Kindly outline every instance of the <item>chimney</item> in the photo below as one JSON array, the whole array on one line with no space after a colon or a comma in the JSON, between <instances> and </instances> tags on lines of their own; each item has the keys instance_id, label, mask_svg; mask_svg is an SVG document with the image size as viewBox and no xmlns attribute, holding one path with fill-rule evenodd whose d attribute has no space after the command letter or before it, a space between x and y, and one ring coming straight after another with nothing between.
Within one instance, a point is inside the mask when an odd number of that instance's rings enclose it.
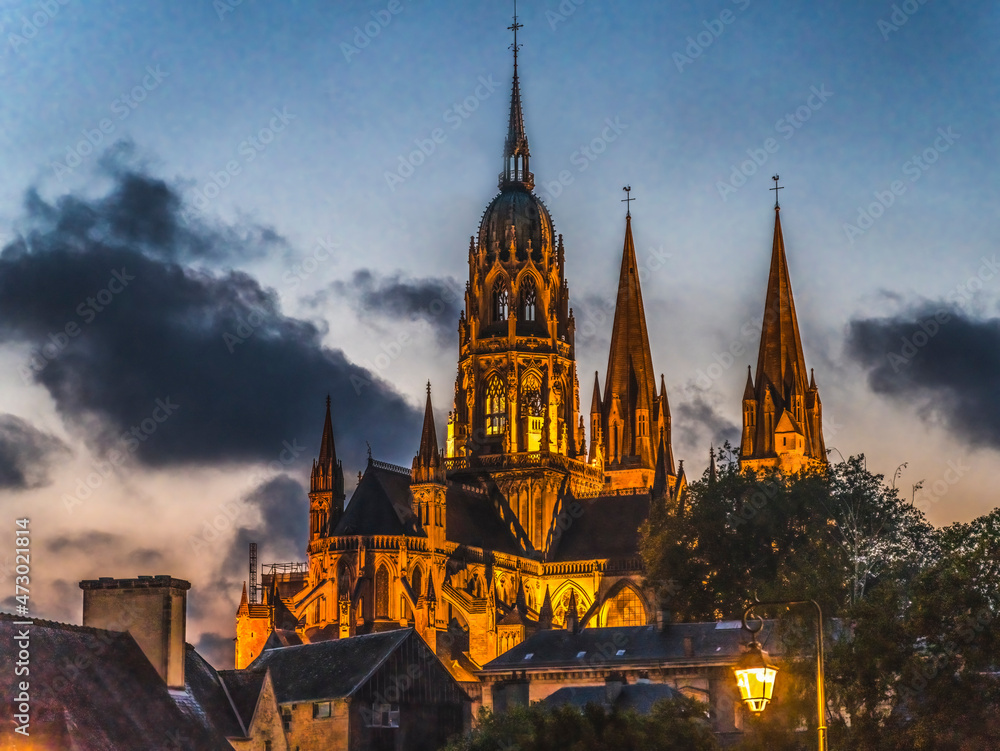
<instances>
[{"instance_id":1,"label":"chimney","mask_svg":"<svg viewBox=\"0 0 1000 751\"><path fill-rule=\"evenodd\" d=\"M181 689L185 687L184 664L185 658L186 592L191 586L189 582L166 575L140 576L135 579L116 579L108 577L80 582L79 586L84 591L83 610L83 626L129 632L170 689Z\"/></svg>"},{"instance_id":2,"label":"chimney","mask_svg":"<svg viewBox=\"0 0 1000 751\"><path fill-rule=\"evenodd\" d=\"M605 696L606 702L609 707L613 707L620 695L626 683L626 677L621 673L615 672L607 675L605 679Z\"/></svg>"}]
</instances>

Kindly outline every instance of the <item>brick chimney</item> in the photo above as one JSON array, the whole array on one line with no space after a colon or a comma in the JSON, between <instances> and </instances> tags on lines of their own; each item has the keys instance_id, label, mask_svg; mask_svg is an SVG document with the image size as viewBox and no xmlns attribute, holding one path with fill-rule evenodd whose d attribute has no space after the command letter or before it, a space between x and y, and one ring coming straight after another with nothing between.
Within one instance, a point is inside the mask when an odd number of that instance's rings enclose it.
<instances>
[{"instance_id":1,"label":"brick chimney","mask_svg":"<svg viewBox=\"0 0 1000 751\"><path fill-rule=\"evenodd\" d=\"M83 606L83 626L129 632L170 689L183 689L185 685L186 592L191 586L189 582L166 575L140 576L134 579L116 579L108 577L80 582L79 586L84 591Z\"/></svg>"}]
</instances>

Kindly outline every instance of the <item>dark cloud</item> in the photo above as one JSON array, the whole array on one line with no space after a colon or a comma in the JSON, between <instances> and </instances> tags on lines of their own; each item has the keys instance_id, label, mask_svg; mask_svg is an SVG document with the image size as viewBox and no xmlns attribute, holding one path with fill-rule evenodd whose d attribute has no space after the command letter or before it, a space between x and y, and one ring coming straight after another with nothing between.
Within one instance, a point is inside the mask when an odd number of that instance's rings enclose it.
<instances>
[{"instance_id":1,"label":"dark cloud","mask_svg":"<svg viewBox=\"0 0 1000 751\"><path fill-rule=\"evenodd\" d=\"M739 445L741 428L725 417L697 386L689 384L682 391L676 405L672 407L673 427L672 434L676 443L674 453L679 458L686 458L679 452L684 451L694 452L689 460L699 466L702 459L707 463L709 446L721 447L727 440L733 445Z\"/></svg>"},{"instance_id":2,"label":"dark cloud","mask_svg":"<svg viewBox=\"0 0 1000 751\"><path fill-rule=\"evenodd\" d=\"M981 443L1000 448L1000 331L1000 319L976 319L949 304L925 304L893 317L856 319L849 324L846 350L849 357L869 370L868 382L874 392L918 408L922 416L942 418L952 432L970 443Z\"/></svg>"},{"instance_id":3,"label":"dark cloud","mask_svg":"<svg viewBox=\"0 0 1000 751\"><path fill-rule=\"evenodd\" d=\"M201 634L195 647L199 654L217 669L233 669L235 654L234 636L227 636L214 632L206 632Z\"/></svg>"},{"instance_id":4,"label":"dark cloud","mask_svg":"<svg viewBox=\"0 0 1000 751\"><path fill-rule=\"evenodd\" d=\"M109 193L96 199L68 196L49 204L33 191L28 191L23 235L0 252L0 342L29 342L33 359L20 367L23 376L47 388L63 418L96 450L124 449L143 464L157 466L279 459L284 442L306 446L305 461L318 447L324 395L331 393L338 444L350 466L363 463L365 439L385 458L398 461L412 455L419 433L419 416L393 388L347 360L342 351L323 347L320 327L282 314L274 291L263 287L247 273L194 268L188 262L240 257L243 237L251 256L260 245L281 241L267 230L208 229L186 210L172 185L119 164Z\"/></svg>"},{"instance_id":5,"label":"dark cloud","mask_svg":"<svg viewBox=\"0 0 1000 751\"><path fill-rule=\"evenodd\" d=\"M57 437L39 430L22 418L8 414L0 414L0 489L15 490L37 488L49 484L49 474L55 462L70 455L68 447Z\"/></svg>"},{"instance_id":6,"label":"dark cloud","mask_svg":"<svg viewBox=\"0 0 1000 751\"><path fill-rule=\"evenodd\" d=\"M305 487L287 475L280 475L257 487L243 499L243 505L248 514L242 515L241 520L257 511L260 517L259 523L240 525L222 564L221 579L227 582L235 581L238 592L240 583L247 578L249 542L258 542L260 561L283 561L300 560L303 556L308 540L309 503Z\"/></svg>"},{"instance_id":7,"label":"dark cloud","mask_svg":"<svg viewBox=\"0 0 1000 751\"><path fill-rule=\"evenodd\" d=\"M435 278L410 278L399 272L386 276L364 269L355 271L350 281L336 281L331 284L330 291L339 296L348 298L360 312L385 318L403 318L413 321L422 320L431 325L440 344L445 346L457 343L457 329L460 311L464 306L464 286L453 277ZM325 295L321 293L317 300L321 301Z\"/></svg>"},{"instance_id":8,"label":"dark cloud","mask_svg":"<svg viewBox=\"0 0 1000 751\"><path fill-rule=\"evenodd\" d=\"M43 544L47 552L58 555L73 552L78 552L88 555L95 553L101 553L102 557L106 557L109 549L119 546L123 540L120 535L94 530L72 535L63 535L46 539Z\"/></svg>"}]
</instances>

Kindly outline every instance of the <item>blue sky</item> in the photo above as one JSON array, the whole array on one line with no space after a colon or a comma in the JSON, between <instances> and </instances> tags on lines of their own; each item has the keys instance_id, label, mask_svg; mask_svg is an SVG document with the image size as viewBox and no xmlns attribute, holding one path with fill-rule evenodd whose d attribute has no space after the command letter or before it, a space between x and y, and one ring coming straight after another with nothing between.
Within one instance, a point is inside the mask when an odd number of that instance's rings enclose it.
<instances>
[{"instance_id":1,"label":"blue sky","mask_svg":"<svg viewBox=\"0 0 1000 751\"><path fill-rule=\"evenodd\" d=\"M971 345L954 345L975 364L990 358L989 339L974 333L998 316L1000 275L992 275L960 299L954 296L998 251L997 200L1000 5L987 2L763 2L756 0L674 3L543 0L519 4L522 94L537 186L565 238L568 279L578 324L592 318L616 285L623 231L622 185L633 187L633 224L640 263L663 258L642 280L655 367L665 374L675 417L675 452L696 476L707 463L708 444L734 435L746 365L754 362L773 229L771 174L781 173L782 221L808 364L816 369L827 421L827 442L845 455L866 452L870 468L889 474L908 461L899 486L940 482L955 461L968 468L941 493L916 492L936 525L972 518L993 508L1000 432L954 407L968 390L941 352L947 326L898 382L869 378L884 362L851 348L853 324L893 325L915 332L923 311L953 302L972 327ZM281 239L268 249L191 262L209 275L239 269L274 291L285 316L314 323L325 346L369 367L405 333L408 341L378 374L415 407L428 377L439 395L450 393L457 352L444 334L453 323L361 310L349 291L358 270L382 279L465 281L467 241L495 190L510 95L510 6L494 2L287 2L187 0L133 2L0 0L0 245L13 242L30 228L24 197L31 187L51 206L68 194L96 201L114 186L105 149L126 138L130 167L166 181L186 204L185 217L220 230L267 226ZM71 417L57 395L18 376L30 342L0 341L0 413L16 415L69 448L47 485L13 491L0 507L35 506L50 535L73 540L106 528L137 542L96 568L81 561L77 577L138 574L135 550L161 551L155 562L188 579L219 563L221 553L193 564L146 529L134 501L179 538L190 539L206 518L192 509L243 497L261 461L209 461L187 473L141 465L109 481L88 517L69 517L51 504L93 459L92 425ZM578 343L582 401L588 406L592 370L606 368L609 323ZM388 460L408 465L415 436L373 448ZM226 603L202 613L204 632L228 629ZM720 362L721 374L707 390L696 387L699 375ZM314 452L320 424L297 437ZM342 449L357 465L363 440ZM436 398L441 431L449 404ZM306 458L289 473L303 483ZM398 180L403 160L421 162Z\"/></svg>"}]
</instances>

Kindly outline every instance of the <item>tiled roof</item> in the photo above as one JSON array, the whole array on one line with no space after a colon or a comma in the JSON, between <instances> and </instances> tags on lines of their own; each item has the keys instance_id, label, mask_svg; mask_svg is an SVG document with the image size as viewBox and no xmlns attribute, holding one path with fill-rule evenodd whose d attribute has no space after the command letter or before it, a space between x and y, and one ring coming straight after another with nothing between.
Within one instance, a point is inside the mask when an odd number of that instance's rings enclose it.
<instances>
[{"instance_id":1,"label":"tiled roof","mask_svg":"<svg viewBox=\"0 0 1000 751\"><path fill-rule=\"evenodd\" d=\"M623 710L632 709L647 715L656 701L676 699L681 693L669 685L645 683L632 683L622 686L617 695L613 695L613 702L609 702L608 689L604 686L567 686L556 691L544 699L545 704L551 706L571 705L582 709L589 704L595 704L599 706L612 706L616 709Z\"/></svg>"},{"instance_id":2,"label":"tiled roof","mask_svg":"<svg viewBox=\"0 0 1000 751\"><path fill-rule=\"evenodd\" d=\"M513 670L611 668L650 663L708 663L725 664L737 660L749 639L739 622L671 623L661 629L657 626L585 628L575 634L565 629L542 630L532 635L523 642L485 665L481 673L509 672ZM772 652L779 651L776 646L767 646L775 624L766 620L758 640Z\"/></svg>"},{"instance_id":3,"label":"tiled roof","mask_svg":"<svg viewBox=\"0 0 1000 751\"><path fill-rule=\"evenodd\" d=\"M373 461L368 466L360 482L346 507L344 514L334 531L334 536L364 535L413 536L425 536L412 510L409 489L411 478L408 470L396 471Z\"/></svg>"},{"instance_id":4,"label":"tiled roof","mask_svg":"<svg viewBox=\"0 0 1000 751\"><path fill-rule=\"evenodd\" d=\"M409 628L373 634L266 650L248 667L252 671L270 669L279 704L346 697L351 695L414 631Z\"/></svg>"},{"instance_id":5,"label":"tiled roof","mask_svg":"<svg viewBox=\"0 0 1000 751\"><path fill-rule=\"evenodd\" d=\"M39 620L30 627L32 719L31 737L38 747L79 751L146 751L151 748L180 748L202 751L232 748L219 732L209 729L194 715L202 709L193 695L177 696L181 702L191 702L183 712L171 692L130 634ZM15 682L24 679L15 675L16 650L5 648L0 653L0 695L13 698ZM0 613L0 643L10 646L21 627L14 624L18 617ZM0 744L14 737L12 722L5 722L0 730Z\"/></svg>"},{"instance_id":6,"label":"tiled roof","mask_svg":"<svg viewBox=\"0 0 1000 751\"><path fill-rule=\"evenodd\" d=\"M568 514L570 522L560 536L553 560L558 561L625 558L639 556L639 527L649 517L650 495L646 493L608 495L582 499L570 500L569 504L579 504L582 510Z\"/></svg>"}]
</instances>

